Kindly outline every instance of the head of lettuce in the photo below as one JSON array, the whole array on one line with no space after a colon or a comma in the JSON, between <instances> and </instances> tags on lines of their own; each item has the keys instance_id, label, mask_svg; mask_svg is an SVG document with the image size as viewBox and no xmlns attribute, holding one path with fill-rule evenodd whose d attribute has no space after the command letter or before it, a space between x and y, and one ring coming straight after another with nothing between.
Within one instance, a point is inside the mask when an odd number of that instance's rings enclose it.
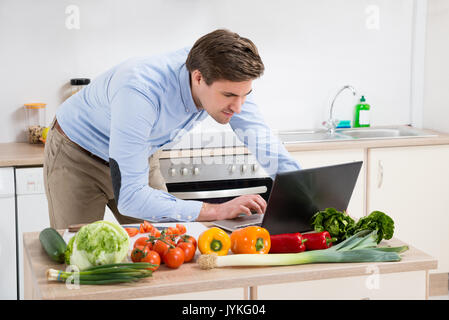
<instances>
[{"instance_id":1,"label":"head of lettuce","mask_svg":"<svg viewBox=\"0 0 449 320\"><path fill-rule=\"evenodd\" d=\"M69 241L65 254L65 259L67 264L77 266L81 271L93 266L122 262L126 257L128 252L130 240L127 232L120 225L106 221L99 221L83 226Z\"/></svg>"}]
</instances>

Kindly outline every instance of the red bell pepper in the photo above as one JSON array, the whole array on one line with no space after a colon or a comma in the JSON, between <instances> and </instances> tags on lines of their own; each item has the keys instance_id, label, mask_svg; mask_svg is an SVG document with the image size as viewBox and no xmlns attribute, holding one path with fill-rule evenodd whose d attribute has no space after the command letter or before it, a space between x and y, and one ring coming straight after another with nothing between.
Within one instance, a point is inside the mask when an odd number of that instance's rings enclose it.
<instances>
[{"instance_id":1,"label":"red bell pepper","mask_svg":"<svg viewBox=\"0 0 449 320\"><path fill-rule=\"evenodd\" d=\"M271 247L269 253L295 253L302 252L306 250L305 241L302 236L302 234L298 232L299 233L291 233L274 235L270 235Z\"/></svg>"},{"instance_id":2,"label":"red bell pepper","mask_svg":"<svg viewBox=\"0 0 449 320\"><path fill-rule=\"evenodd\" d=\"M327 230L322 232L314 233L307 233L303 234L303 238L308 240L305 244L306 248L306 250L317 250L326 249L332 246L332 243L336 241L338 239L336 238L332 238Z\"/></svg>"}]
</instances>

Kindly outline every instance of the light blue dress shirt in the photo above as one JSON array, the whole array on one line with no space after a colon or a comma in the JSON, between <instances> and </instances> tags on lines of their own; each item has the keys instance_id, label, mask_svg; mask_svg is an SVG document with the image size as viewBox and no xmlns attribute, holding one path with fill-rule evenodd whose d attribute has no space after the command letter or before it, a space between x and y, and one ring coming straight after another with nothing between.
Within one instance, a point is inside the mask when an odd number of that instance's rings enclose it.
<instances>
[{"instance_id":1,"label":"light blue dress shirt","mask_svg":"<svg viewBox=\"0 0 449 320\"><path fill-rule=\"evenodd\" d=\"M121 181L117 206L121 214L156 222L173 221L194 221L198 216L202 205L202 201L181 200L163 191L151 188L148 184L149 165L148 160L151 154L183 133L190 131L198 122L204 120L208 115L205 110L198 110L193 100L189 80L190 75L186 67L185 62L190 48L185 48L168 54L148 57L130 59L114 67L96 78L85 88L65 101L57 111L56 118L66 134L72 141L106 161L115 160L120 170ZM240 114L235 114L230 121L230 125L240 140L244 142L266 172L273 178L277 172L301 169L299 165L290 155L264 122L251 93L247 98Z\"/></svg>"}]
</instances>

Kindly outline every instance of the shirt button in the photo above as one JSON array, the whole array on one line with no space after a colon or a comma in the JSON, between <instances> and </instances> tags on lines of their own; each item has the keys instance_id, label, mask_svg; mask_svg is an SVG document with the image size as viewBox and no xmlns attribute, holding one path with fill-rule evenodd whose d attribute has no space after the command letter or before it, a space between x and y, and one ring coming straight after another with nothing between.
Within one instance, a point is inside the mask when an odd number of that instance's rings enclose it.
<instances>
[{"instance_id":1,"label":"shirt button","mask_svg":"<svg viewBox=\"0 0 449 320\"><path fill-rule=\"evenodd\" d=\"M177 219L181 219L181 215L178 214L176 217Z\"/></svg>"},{"instance_id":2,"label":"shirt button","mask_svg":"<svg viewBox=\"0 0 449 320\"><path fill-rule=\"evenodd\" d=\"M190 220L190 219L193 217L189 216L186 218Z\"/></svg>"}]
</instances>

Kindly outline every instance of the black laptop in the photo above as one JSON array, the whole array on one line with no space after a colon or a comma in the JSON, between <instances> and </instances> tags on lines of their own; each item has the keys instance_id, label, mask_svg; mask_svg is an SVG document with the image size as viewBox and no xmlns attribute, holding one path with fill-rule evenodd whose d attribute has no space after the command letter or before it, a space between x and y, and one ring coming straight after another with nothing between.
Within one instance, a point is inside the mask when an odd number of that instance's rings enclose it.
<instances>
[{"instance_id":1,"label":"black laptop","mask_svg":"<svg viewBox=\"0 0 449 320\"><path fill-rule=\"evenodd\" d=\"M232 232L237 229L252 225L258 225L267 229L270 234L290 233L311 231L310 219L317 212L329 208L334 208L340 211L346 210L352 195L363 162L359 161L336 165L278 173L275 178L269 198L265 214L254 214L250 216L240 216L234 219L213 221L213 225Z\"/></svg>"}]
</instances>

